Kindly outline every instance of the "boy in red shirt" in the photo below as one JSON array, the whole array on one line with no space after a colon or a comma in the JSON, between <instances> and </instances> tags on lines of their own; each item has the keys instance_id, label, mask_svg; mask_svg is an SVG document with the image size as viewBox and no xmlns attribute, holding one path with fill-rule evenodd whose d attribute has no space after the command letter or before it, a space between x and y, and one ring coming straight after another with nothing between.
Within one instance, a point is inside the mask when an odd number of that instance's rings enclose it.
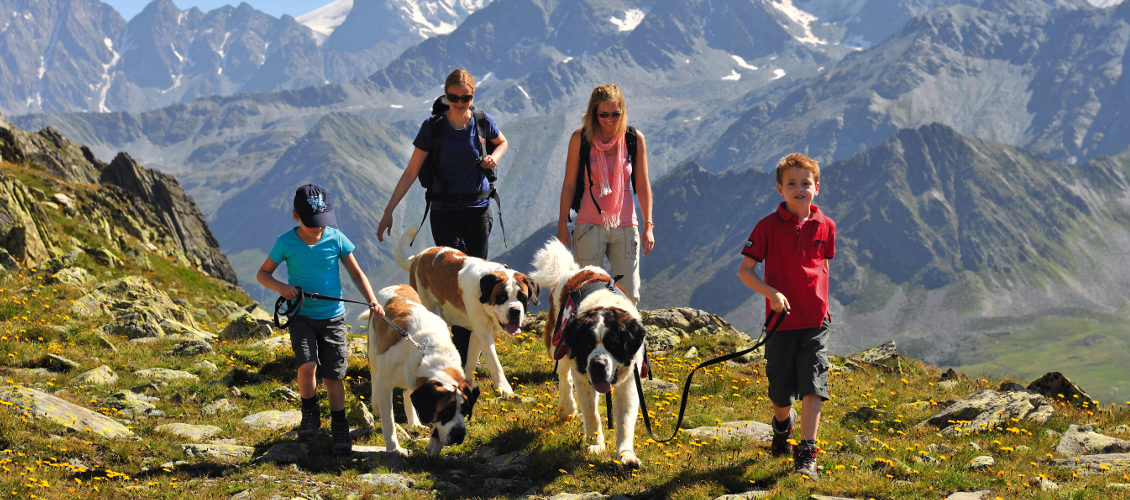
<instances>
[{"instance_id":1,"label":"boy in red shirt","mask_svg":"<svg viewBox=\"0 0 1130 500\"><path fill-rule=\"evenodd\" d=\"M828 309L829 259L834 258L835 223L811 203L818 193L820 173L818 163L805 155L795 153L782 158L776 169L777 189L784 199L775 212L758 222L741 252L744 257L738 276L748 287L767 297L767 311L789 311L778 331L769 338L765 346L766 370L769 396L774 412L771 452L776 458L792 453L796 471L814 480L818 480L816 439L822 402L829 397L827 380L829 367L826 345L831 320ZM801 442L795 447L789 442L797 415L792 406L797 396L802 396ZM756 265L765 262L764 281L755 272Z\"/></svg>"}]
</instances>

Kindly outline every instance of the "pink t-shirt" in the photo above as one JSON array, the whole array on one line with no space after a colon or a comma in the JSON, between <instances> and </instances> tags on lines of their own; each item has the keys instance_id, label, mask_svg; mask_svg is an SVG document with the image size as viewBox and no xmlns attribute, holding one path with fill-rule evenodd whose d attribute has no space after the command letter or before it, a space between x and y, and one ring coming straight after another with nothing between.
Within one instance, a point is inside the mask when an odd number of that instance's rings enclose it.
<instances>
[{"instance_id":1,"label":"pink t-shirt","mask_svg":"<svg viewBox=\"0 0 1130 500\"><path fill-rule=\"evenodd\" d=\"M631 187L632 165L627 162L626 151L624 161L625 166L623 194L624 199L620 214L620 226L638 226L634 208L634 201ZM581 199L576 224L586 223L604 225L604 220L597 210L589 193L589 178L586 172L581 178L582 185L576 188L585 190ZM612 195L602 196L600 192L600 187L593 178L592 193L603 210L607 210L614 205L611 201ZM590 161L591 168L599 168L595 161Z\"/></svg>"}]
</instances>

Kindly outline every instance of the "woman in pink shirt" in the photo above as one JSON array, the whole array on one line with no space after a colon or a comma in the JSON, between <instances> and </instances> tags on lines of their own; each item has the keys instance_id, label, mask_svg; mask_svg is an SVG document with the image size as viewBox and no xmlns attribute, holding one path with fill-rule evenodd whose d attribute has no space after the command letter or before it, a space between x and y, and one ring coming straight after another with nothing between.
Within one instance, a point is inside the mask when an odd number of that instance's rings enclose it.
<instances>
[{"instance_id":1,"label":"woman in pink shirt","mask_svg":"<svg viewBox=\"0 0 1130 500\"><path fill-rule=\"evenodd\" d=\"M594 88L584 116L582 127L572 134L568 151L565 177L562 188L557 238L572 249L578 265L603 267L606 255L611 266L611 274L625 276L619 283L633 302L638 302L640 285L639 268L641 233L638 228L642 226L643 255L647 255L654 247L651 192L646 159L646 146L643 134L628 126L625 101L621 90L613 83ZM570 208L577 211L577 219L571 235L568 228ZM632 191L638 196L642 219L637 219Z\"/></svg>"}]
</instances>

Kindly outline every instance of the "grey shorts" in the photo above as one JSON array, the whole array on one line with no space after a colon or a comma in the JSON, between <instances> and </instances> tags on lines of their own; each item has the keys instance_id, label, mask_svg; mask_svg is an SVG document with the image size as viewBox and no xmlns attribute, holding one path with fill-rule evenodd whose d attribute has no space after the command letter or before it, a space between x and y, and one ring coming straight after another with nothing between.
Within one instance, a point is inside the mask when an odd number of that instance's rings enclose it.
<instances>
[{"instance_id":1,"label":"grey shorts","mask_svg":"<svg viewBox=\"0 0 1130 500\"><path fill-rule=\"evenodd\" d=\"M330 319L318 320L299 315L293 318L292 322L288 327L293 350L298 366L311 362L317 363L317 376L324 379L343 380L346 376L348 361L348 347L346 335L346 323L345 314Z\"/></svg>"},{"instance_id":2,"label":"grey shorts","mask_svg":"<svg viewBox=\"0 0 1130 500\"><path fill-rule=\"evenodd\" d=\"M828 380L829 363L826 346L830 323L826 320L820 327L776 332L767 341L765 347L766 373L768 380L768 394L771 401L778 407L790 407L797 398L812 394L820 397L825 401L829 399Z\"/></svg>"}]
</instances>

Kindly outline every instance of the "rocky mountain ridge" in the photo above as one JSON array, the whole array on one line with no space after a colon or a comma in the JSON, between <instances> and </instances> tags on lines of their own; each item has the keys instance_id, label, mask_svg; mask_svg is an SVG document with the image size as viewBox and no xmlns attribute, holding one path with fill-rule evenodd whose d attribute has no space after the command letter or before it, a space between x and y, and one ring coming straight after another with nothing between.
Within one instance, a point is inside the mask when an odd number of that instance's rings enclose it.
<instances>
[{"instance_id":1,"label":"rocky mountain ridge","mask_svg":"<svg viewBox=\"0 0 1130 500\"><path fill-rule=\"evenodd\" d=\"M125 257L147 263L150 253L199 269L206 274L236 286L237 277L212 234L201 212L173 177L141 166L125 153L120 153L107 165L93 156L88 148L79 146L49 128L32 135L8 123L0 116L0 152L6 162L29 165L50 175L44 187L29 187L17 177L5 174L0 182L0 241L6 254L25 267L35 267L50 259L62 256L67 248L79 248L111 265ZM90 231L105 235L111 247L83 247L70 235L61 233L51 217L81 219Z\"/></svg>"}]
</instances>

